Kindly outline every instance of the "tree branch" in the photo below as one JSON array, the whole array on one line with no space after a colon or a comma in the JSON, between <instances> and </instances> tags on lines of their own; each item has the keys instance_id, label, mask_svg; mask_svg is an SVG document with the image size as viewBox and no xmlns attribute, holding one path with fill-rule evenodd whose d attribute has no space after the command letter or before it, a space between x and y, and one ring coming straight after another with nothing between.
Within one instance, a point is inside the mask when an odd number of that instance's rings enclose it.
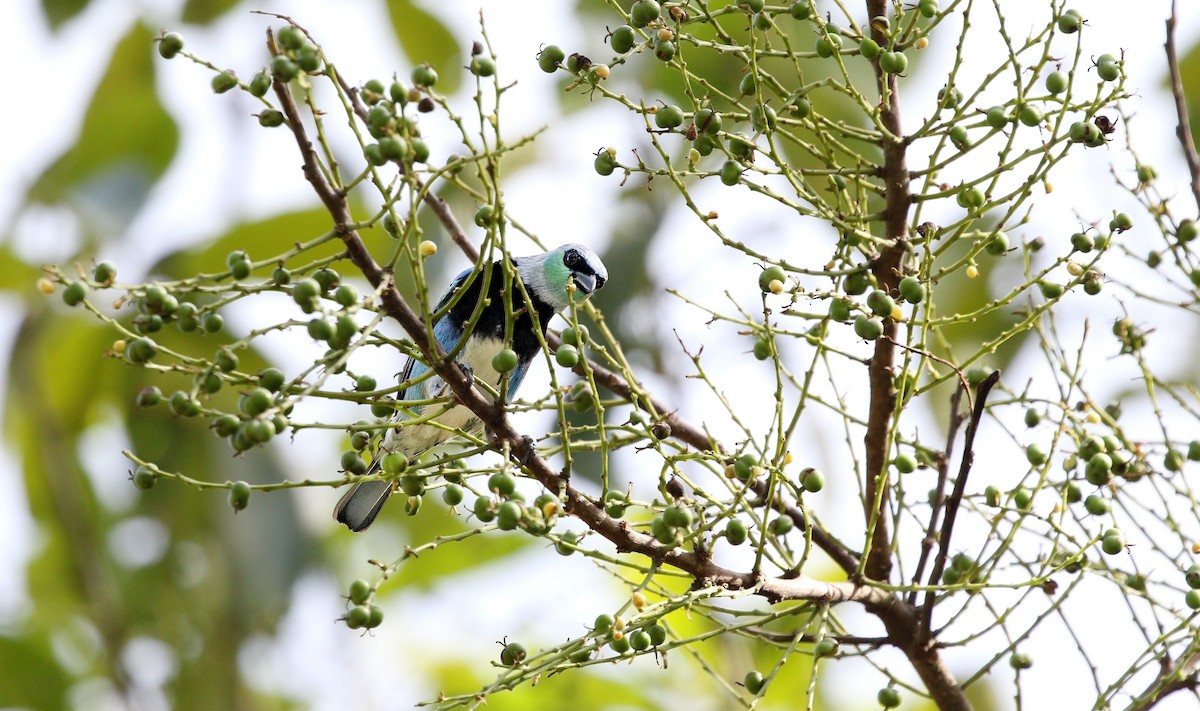
<instances>
[{"instance_id":1,"label":"tree branch","mask_svg":"<svg viewBox=\"0 0 1200 711\"><path fill-rule=\"evenodd\" d=\"M1197 152L1190 127L1190 122L1184 89L1175 47L1175 33L1177 17L1176 1L1172 0L1170 15L1166 22L1166 35L1165 48L1177 118L1176 134L1181 146L1189 169L1191 190L1199 212L1200 210L1200 157Z\"/></svg>"},{"instance_id":2,"label":"tree branch","mask_svg":"<svg viewBox=\"0 0 1200 711\"><path fill-rule=\"evenodd\" d=\"M945 568L957 513L965 492L966 482L973 463L974 452L973 445L986 405L986 401L990 391L999 380L1000 373L997 369L990 374L978 385L970 420L966 432L962 457L954 488L946 503L945 516L939 535L938 552L929 580L930 585L936 585ZM925 595L920 633L929 637L933 606L936 596L934 591L930 590Z\"/></svg>"}]
</instances>

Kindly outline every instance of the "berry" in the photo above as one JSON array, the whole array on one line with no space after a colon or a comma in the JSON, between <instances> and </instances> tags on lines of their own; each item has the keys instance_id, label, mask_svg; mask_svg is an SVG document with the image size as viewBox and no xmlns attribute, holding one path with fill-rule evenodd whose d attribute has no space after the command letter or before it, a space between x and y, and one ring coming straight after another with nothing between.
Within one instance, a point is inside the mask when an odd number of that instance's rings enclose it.
<instances>
[{"instance_id":1,"label":"berry","mask_svg":"<svg viewBox=\"0 0 1200 711\"><path fill-rule=\"evenodd\" d=\"M1176 239L1181 244L1185 244L1195 239L1200 233L1200 228L1198 228L1195 222L1189 219L1186 219L1180 222L1176 230Z\"/></svg>"},{"instance_id":2,"label":"berry","mask_svg":"<svg viewBox=\"0 0 1200 711\"><path fill-rule=\"evenodd\" d=\"M481 77L489 77L495 74L496 67L494 62L490 57L480 56L476 56L471 59L469 66L470 71L475 75Z\"/></svg>"},{"instance_id":3,"label":"berry","mask_svg":"<svg viewBox=\"0 0 1200 711\"><path fill-rule=\"evenodd\" d=\"M438 82L438 74L429 64L421 64L413 69L411 77L413 84L422 87L433 87Z\"/></svg>"},{"instance_id":4,"label":"berry","mask_svg":"<svg viewBox=\"0 0 1200 711\"><path fill-rule=\"evenodd\" d=\"M725 532L726 540L732 545L736 546L740 545L746 541L748 534L746 524L739 519L729 519L726 525Z\"/></svg>"},{"instance_id":5,"label":"berry","mask_svg":"<svg viewBox=\"0 0 1200 711\"><path fill-rule=\"evenodd\" d=\"M272 60L270 64L271 75L276 79L283 82L289 82L299 74L299 67L290 59L283 55L277 55Z\"/></svg>"},{"instance_id":6,"label":"berry","mask_svg":"<svg viewBox=\"0 0 1200 711\"><path fill-rule=\"evenodd\" d=\"M636 43L637 36L633 28L627 25L621 25L613 30L609 38L610 46L615 53L622 54L631 51Z\"/></svg>"},{"instance_id":7,"label":"berry","mask_svg":"<svg viewBox=\"0 0 1200 711\"><path fill-rule=\"evenodd\" d=\"M185 43L182 35L175 32L171 32L162 36L158 44L158 51L161 57L165 59L170 59L177 55L183 48Z\"/></svg>"},{"instance_id":8,"label":"berry","mask_svg":"<svg viewBox=\"0 0 1200 711\"><path fill-rule=\"evenodd\" d=\"M258 71L252 78L248 86L248 90L253 96L261 98L266 95L270 88L272 83L271 75L264 71Z\"/></svg>"},{"instance_id":9,"label":"berry","mask_svg":"<svg viewBox=\"0 0 1200 711\"><path fill-rule=\"evenodd\" d=\"M999 130L1007 126L1009 119L1007 109L1003 106L995 106L987 110L986 115L986 121L991 128Z\"/></svg>"},{"instance_id":10,"label":"berry","mask_svg":"<svg viewBox=\"0 0 1200 711\"><path fill-rule=\"evenodd\" d=\"M251 486L243 481L238 481L231 486L228 498L229 503L235 512L244 510L248 505L251 492Z\"/></svg>"},{"instance_id":11,"label":"berry","mask_svg":"<svg viewBox=\"0 0 1200 711\"><path fill-rule=\"evenodd\" d=\"M765 680L762 674L757 671L751 671L746 674L743 680L743 684L749 692L756 695L762 690Z\"/></svg>"},{"instance_id":12,"label":"berry","mask_svg":"<svg viewBox=\"0 0 1200 711\"><path fill-rule=\"evenodd\" d=\"M365 605L357 605L349 610L346 614L343 619L350 629L361 629L366 627L370 619L370 612Z\"/></svg>"},{"instance_id":13,"label":"berry","mask_svg":"<svg viewBox=\"0 0 1200 711\"><path fill-rule=\"evenodd\" d=\"M135 470L132 477L132 481L138 489L147 490L153 487L158 475L151 469L144 465L139 465Z\"/></svg>"},{"instance_id":14,"label":"berry","mask_svg":"<svg viewBox=\"0 0 1200 711\"><path fill-rule=\"evenodd\" d=\"M558 364L565 368L572 368L576 366L580 360L578 349L574 346L567 344L562 344L555 353L555 359Z\"/></svg>"},{"instance_id":15,"label":"berry","mask_svg":"<svg viewBox=\"0 0 1200 711\"><path fill-rule=\"evenodd\" d=\"M546 45L539 53L537 57L539 66L545 73L554 73L561 64L565 58L565 53L561 48L555 45Z\"/></svg>"},{"instance_id":16,"label":"berry","mask_svg":"<svg viewBox=\"0 0 1200 711\"><path fill-rule=\"evenodd\" d=\"M1098 495L1094 494L1088 496L1084 502L1085 508L1090 514L1098 516L1107 514L1110 510L1110 506L1107 500Z\"/></svg>"},{"instance_id":17,"label":"berry","mask_svg":"<svg viewBox=\"0 0 1200 711\"><path fill-rule=\"evenodd\" d=\"M910 276L903 277L898 285L898 290L901 297L907 302L916 304L921 303L926 299L926 288L917 277Z\"/></svg>"},{"instance_id":18,"label":"berry","mask_svg":"<svg viewBox=\"0 0 1200 711\"><path fill-rule=\"evenodd\" d=\"M1014 669L1021 670L1030 668L1033 663L1029 655L1022 653L1015 653L1009 658L1010 666Z\"/></svg>"},{"instance_id":19,"label":"berry","mask_svg":"<svg viewBox=\"0 0 1200 711\"><path fill-rule=\"evenodd\" d=\"M1057 24L1059 31L1065 34L1072 34L1079 31L1083 21L1078 12L1072 9L1067 11L1057 19Z\"/></svg>"},{"instance_id":20,"label":"berry","mask_svg":"<svg viewBox=\"0 0 1200 711\"><path fill-rule=\"evenodd\" d=\"M673 129L679 127L684 122L684 116L682 111L678 106L672 105L668 105L659 108L655 114L655 124L658 128L665 129Z\"/></svg>"},{"instance_id":21,"label":"berry","mask_svg":"<svg viewBox=\"0 0 1200 711\"><path fill-rule=\"evenodd\" d=\"M594 168L599 175L604 176L612 175L617 165L615 158L616 149L608 148L597 152L594 162Z\"/></svg>"},{"instance_id":22,"label":"berry","mask_svg":"<svg viewBox=\"0 0 1200 711\"><path fill-rule=\"evenodd\" d=\"M816 493L821 491L825 484L825 479L823 474L818 470L809 468L803 471L800 477L800 482L805 491L812 493Z\"/></svg>"},{"instance_id":23,"label":"berry","mask_svg":"<svg viewBox=\"0 0 1200 711\"><path fill-rule=\"evenodd\" d=\"M517 366L519 361L516 353L510 348L505 348L496 353L491 362L493 368L499 373L508 373L514 370Z\"/></svg>"},{"instance_id":24,"label":"berry","mask_svg":"<svg viewBox=\"0 0 1200 711\"><path fill-rule=\"evenodd\" d=\"M884 52L880 57L879 62L882 71L889 74L901 74L906 70L908 61L903 52L898 51Z\"/></svg>"},{"instance_id":25,"label":"berry","mask_svg":"<svg viewBox=\"0 0 1200 711\"><path fill-rule=\"evenodd\" d=\"M1026 104L1021 107L1018 112L1018 120L1023 124L1030 127L1037 126L1042 123L1044 116L1041 110L1034 106Z\"/></svg>"},{"instance_id":26,"label":"berry","mask_svg":"<svg viewBox=\"0 0 1200 711\"><path fill-rule=\"evenodd\" d=\"M860 314L855 318L854 325L854 331L860 337L867 340L877 340L883 333L883 325L880 319L870 317L864 314Z\"/></svg>"},{"instance_id":27,"label":"berry","mask_svg":"<svg viewBox=\"0 0 1200 711\"><path fill-rule=\"evenodd\" d=\"M899 706L901 702L901 696L898 690L891 686L881 689L877 694L877 701L885 709L895 708Z\"/></svg>"},{"instance_id":28,"label":"berry","mask_svg":"<svg viewBox=\"0 0 1200 711\"><path fill-rule=\"evenodd\" d=\"M1068 77L1063 71L1056 71L1047 75L1045 82L1046 87L1048 92L1052 94L1059 94L1066 91L1069 82Z\"/></svg>"},{"instance_id":29,"label":"berry","mask_svg":"<svg viewBox=\"0 0 1200 711\"><path fill-rule=\"evenodd\" d=\"M359 579L352 582L349 588L349 600L356 605L363 605L369 599L371 592L370 584L366 580Z\"/></svg>"},{"instance_id":30,"label":"berry","mask_svg":"<svg viewBox=\"0 0 1200 711\"><path fill-rule=\"evenodd\" d=\"M630 10L630 21L633 26L638 28L645 27L659 18L661 11L659 3L654 0L639 0L633 4Z\"/></svg>"},{"instance_id":31,"label":"berry","mask_svg":"<svg viewBox=\"0 0 1200 711\"><path fill-rule=\"evenodd\" d=\"M741 180L742 170L741 164L734 160L726 160L721 167L719 174L721 182L727 186L731 186L735 185Z\"/></svg>"},{"instance_id":32,"label":"berry","mask_svg":"<svg viewBox=\"0 0 1200 711\"><path fill-rule=\"evenodd\" d=\"M63 301L69 306L75 306L84 301L88 293L88 286L82 282L75 281L69 284L64 290L62 294Z\"/></svg>"}]
</instances>

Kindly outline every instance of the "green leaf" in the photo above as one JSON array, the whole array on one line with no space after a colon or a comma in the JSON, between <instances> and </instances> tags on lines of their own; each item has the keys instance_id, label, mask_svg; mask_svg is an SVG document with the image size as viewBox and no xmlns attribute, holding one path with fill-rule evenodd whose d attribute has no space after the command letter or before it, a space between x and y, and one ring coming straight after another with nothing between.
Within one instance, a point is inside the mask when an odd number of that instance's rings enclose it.
<instances>
[{"instance_id":1,"label":"green leaf","mask_svg":"<svg viewBox=\"0 0 1200 711\"><path fill-rule=\"evenodd\" d=\"M237 0L188 0L180 18L182 22L190 24L209 24L237 5Z\"/></svg>"},{"instance_id":2,"label":"green leaf","mask_svg":"<svg viewBox=\"0 0 1200 711\"><path fill-rule=\"evenodd\" d=\"M109 67L98 85L89 107L77 142L62 155L38 178L27 196L27 201L57 204L81 197L90 198L89 204L102 206L116 214L131 217L141 206L153 185L166 169L175 153L178 142L178 129L159 101L155 88L153 33L143 25L135 25L116 46Z\"/></svg>"},{"instance_id":3,"label":"green leaf","mask_svg":"<svg viewBox=\"0 0 1200 711\"><path fill-rule=\"evenodd\" d=\"M45 16L52 29L57 30L64 24L84 10L88 4L88 0L42 0L42 9Z\"/></svg>"},{"instance_id":4,"label":"green leaf","mask_svg":"<svg viewBox=\"0 0 1200 711\"><path fill-rule=\"evenodd\" d=\"M436 89L439 93L450 94L460 85L465 53L460 50L458 40L435 16L418 7L409 0L395 0L387 3L395 34L406 55L414 64L429 63L438 71L439 79Z\"/></svg>"}]
</instances>

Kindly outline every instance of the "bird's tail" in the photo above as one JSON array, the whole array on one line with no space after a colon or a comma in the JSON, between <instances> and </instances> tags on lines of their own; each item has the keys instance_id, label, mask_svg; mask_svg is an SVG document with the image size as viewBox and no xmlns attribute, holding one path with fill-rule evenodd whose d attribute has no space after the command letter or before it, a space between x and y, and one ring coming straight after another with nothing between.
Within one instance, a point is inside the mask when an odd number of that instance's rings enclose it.
<instances>
[{"instance_id":1,"label":"bird's tail","mask_svg":"<svg viewBox=\"0 0 1200 711\"><path fill-rule=\"evenodd\" d=\"M358 532L367 528L376 518L392 491L393 481L364 481L355 484L343 496L334 508L334 516L336 520L345 525L353 532Z\"/></svg>"}]
</instances>

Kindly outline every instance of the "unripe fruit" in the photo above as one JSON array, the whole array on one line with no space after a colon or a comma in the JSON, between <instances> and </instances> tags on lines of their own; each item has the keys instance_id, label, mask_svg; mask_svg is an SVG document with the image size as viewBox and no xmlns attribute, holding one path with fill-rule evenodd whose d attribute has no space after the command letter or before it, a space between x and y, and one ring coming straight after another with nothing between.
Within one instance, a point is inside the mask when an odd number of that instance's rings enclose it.
<instances>
[{"instance_id":1,"label":"unripe fruit","mask_svg":"<svg viewBox=\"0 0 1200 711\"><path fill-rule=\"evenodd\" d=\"M893 687L888 686L880 690L877 695L877 702L885 709L895 708L899 706L901 702L901 696L899 691Z\"/></svg>"},{"instance_id":2,"label":"unripe fruit","mask_svg":"<svg viewBox=\"0 0 1200 711\"><path fill-rule=\"evenodd\" d=\"M231 486L228 498L230 506L237 512L245 509L248 505L251 492L251 486L243 481L238 481Z\"/></svg>"},{"instance_id":3,"label":"unripe fruit","mask_svg":"<svg viewBox=\"0 0 1200 711\"><path fill-rule=\"evenodd\" d=\"M555 360L561 366L567 368L573 368L579 363L579 353L577 347L563 343L558 349L555 354Z\"/></svg>"},{"instance_id":4,"label":"unripe fruit","mask_svg":"<svg viewBox=\"0 0 1200 711\"><path fill-rule=\"evenodd\" d=\"M135 470L132 477L132 481L138 489L147 490L153 487L158 475L151 469L143 465L139 465Z\"/></svg>"},{"instance_id":5,"label":"unripe fruit","mask_svg":"<svg viewBox=\"0 0 1200 711\"><path fill-rule=\"evenodd\" d=\"M1048 92L1052 94L1059 94L1066 91L1069 81L1068 77L1064 72L1056 71L1047 75L1045 82L1046 87Z\"/></svg>"},{"instance_id":6,"label":"unripe fruit","mask_svg":"<svg viewBox=\"0 0 1200 711\"><path fill-rule=\"evenodd\" d=\"M867 340L877 340L883 333L883 325L881 320L877 318L872 318L864 314L860 314L855 318L854 325L854 331L860 337Z\"/></svg>"},{"instance_id":7,"label":"unripe fruit","mask_svg":"<svg viewBox=\"0 0 1200 711\"><path fill-rule=\"evenodd\" d=\"M414 68L412 72L411 77L413 84L422 87L433 87L437 82L439 77L436 71L428 64L421 64Z\"/></svg>"},{"instance_id":8,"label":"unripe fruit","mask_svg":"<svg viewBox=\"0 0 1200 711\"><path fill-rule=\"evenodd\" d=\"M739 183L742 173L742 167L736 160L726 160L723 164L719 172L720 179L723 184L727 186L732 186Z\"/></svg>"},{"instance_id":9,"label":"unripe fruit","mask_svg":"<svg viewBox=\"0 0 1200 711\"><path fill-rule=\"evenodd\" d=\"M610 46L615 53L622 54L626 53L632 50L637 40L637 36L633 28L627 25L621 25L613 30L609 38Z\"/></svg>"},{"instance_id":10,"label":"unripe fruit","mask_svg":"<svg viewBox=\"0 0 1200 711\"><path fill-rule=\"evenodd\" d=\"M616 152L614 148L608 148L598 152L594 161L594 168L599 175L603 176L607 176L612 174L617 166L615 156Z\"/></svg>"},{"instance_id":11,"label":"unripe fruit","mask_svg":"<svg viewBox=\"0 0 1200 711\"><path fill-rule=\"evenodd\" d=\"M743 680L743 684L750 693L756 695L762 690L765 680L762 674L757 671L751 671L746 674Z\"/></svg>"},{"instance_id":12,"label":"unripe fruit","mask_svg":"<svg viewBox=\"0 0 1200 711\"><path fill-rule=\"evenodd\" d=\"M538 63L541 70L547 73L554 73L562 63L565 58L565 53L561 48L555 45L546 45L538 54Z\"/></svg>"},{"instance_id":13,"label":"unripe fruit","mask_svg":"<svg viewBox=\"0 0 1200 711\"><path fill-rule=\"evenodd\" d=\"M630 22L635 27L645 27L659 18L661 11L659 3L654 0L639 0L632 5L630 12Z\"/></svg>"},{"instance_id":14,"label":"unripe fruit","mask_svg":"<svg viewBox=\"0 0 1200 711\"><path fill-rule=\"evenodd\" d=\"M510 348L504 348L494 356L491 363L493 368L499 373L508 373L514 370L517 366L519 361L516 352Z\"/></svg>"},{"instance_id":15,"label":"unripe fruit","mask_svg":"<svg viewBox=\"0 0 1200 711\"><path fill-rule=\"evenodd\" d=\"M748 534L746 524L739 519L729 519L726 525L725 532L726 540L732 545L736 546L740 545L746 541Z\"/></svg>"},{"instance_id":16,"label":"unripe fruit","mask_svg":"<svg viewBox=\"0 0 1200 711\"><path fill-rule=\"evenodd\" d=\"M658 128L665 129L673 129L683 124L684 116L682 111L678 106L672 105L666 105L658 108L655 114L655 124Z\"/></svg>"},{"instance_id":17,"label":"unripe fruit","mask_svg":"<svg viewBox=\"0 0 1200 711\"><path fill-rule=\"evenodd\" d=\"M902 298L907 302L916 304L921 303L926 299L926 287L922 284L920 280L912 276L907 276L902 278L898 285L898 290Z\"/></svg>"},{"instance_id":18,"label":"unripe fruit","mask_svg":"<svg viewBox=\"0 0 1200 711\"><path fill-rule=\"evenodd\" d=\"M88 286L82 282L74 281L69 284L64 290L62 294L62 298L65 304L73 307L84 301L88 293Z\"/></svg>"},{"instance_id":19,"label":"unripe fruit","mask_svg":"<svg viewBox=\"0 0 1200 711\"><path fill-rule=\"evenodd\" d=\"M881 70L885 73L892 74L902 74L907 68L907 58L903 52L896 51L882 53L879 60Z\"/></svg>"}]
</instances>

